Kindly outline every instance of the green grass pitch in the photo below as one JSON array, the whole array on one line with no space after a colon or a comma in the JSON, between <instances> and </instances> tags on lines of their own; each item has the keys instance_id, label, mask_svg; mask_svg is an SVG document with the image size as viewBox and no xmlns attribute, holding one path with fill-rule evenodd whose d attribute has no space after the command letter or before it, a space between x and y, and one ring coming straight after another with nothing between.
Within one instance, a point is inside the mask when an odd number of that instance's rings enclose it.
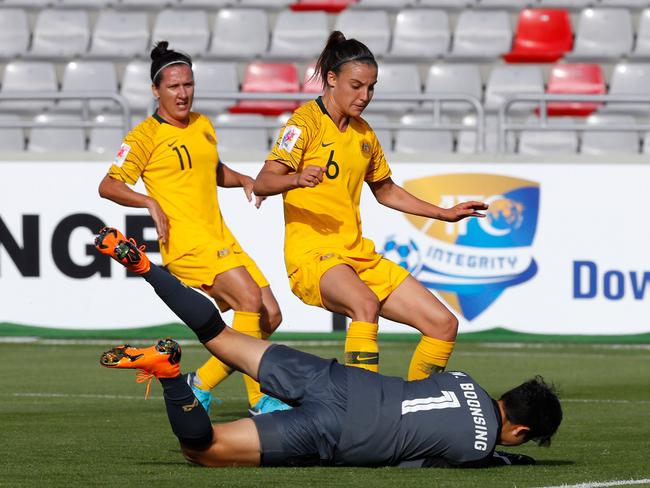
<instances>
[{"instance_id":1,"label":"green grass pitch","mask_svg":"<svg viewBox=\"0 0 650 488\"><path fill-rule=\"evenodd\" d=\"M511 450L535 456L539 464L531 467L506 467L483 470L316 468L210 469L194 467L185 462L167 422L159 384L153 383L150 398L144 401L144 386L134 382L135 372L107 370L98 366L99 353L119 342L113 341L72 344L44 341L32 343L1 343L0 352L2 377L0 392L0 487L148 486L157 487L201 486L238 487L402 487L413 486L457 487L537 487L617 480L624 481L650 479L650 352L647 347L576 344L533 344L459 343L448 368L468 371L494 396L537 373L558 385L564 406L564 421L549 450L528 445ZM213 421L229 421L244 415L246 405L243 382L237 372L217 389L222 403L213 409ZM405 376L414 342L381 342L382 373ZM341 357L342 343L301 343L296 347L326 357ZM187 371L201 364L208 354L197 344L183 346L183 371Z\"/></svg>"}]
</instances>

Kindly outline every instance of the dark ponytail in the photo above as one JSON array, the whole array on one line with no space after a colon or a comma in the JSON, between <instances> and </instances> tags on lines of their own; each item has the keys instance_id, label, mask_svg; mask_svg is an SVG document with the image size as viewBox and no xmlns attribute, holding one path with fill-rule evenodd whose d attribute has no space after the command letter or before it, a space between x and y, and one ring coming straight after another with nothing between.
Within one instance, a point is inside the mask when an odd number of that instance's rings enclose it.
<instances>
[{"instance_id":1,"label":"dark ponytail","mask_svg":"<svg viewBox=\"0 0 650 488\"><path fill-rule=\"evenodd\" d=\"M313 79L320 79L324 88L327 86L327 77L329 70L337 74L340 72L343 65L349 62L359 62L377 67L377 63L372 53L366 45L355 39L346 39L345 35L339 31L333 31L330 35L325 46L316 63Z\"/></svg>"},{"instance_id":2,"label":"dark ponytail","mask_svg":"<svg viewBox=\"0 0 650 488\"><path fill-rule=\"evenodd\" d=\"M159 87L162 77L163 68L173 65L180 64L185 64L192 68L192 61L190 56L183 53L168 49L169 42L165 41L159 41L155 46L150 54L152 61L150 71L150 76L153 84L157 87Z\"/></svg>"}]
</instances>

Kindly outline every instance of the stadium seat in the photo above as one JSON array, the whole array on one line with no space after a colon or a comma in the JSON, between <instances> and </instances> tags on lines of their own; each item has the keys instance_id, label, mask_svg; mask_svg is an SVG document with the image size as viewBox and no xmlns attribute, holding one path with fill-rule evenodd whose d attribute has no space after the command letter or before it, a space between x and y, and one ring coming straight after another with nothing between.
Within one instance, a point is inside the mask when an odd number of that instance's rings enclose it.
<instances>
[{"instance_id":1,"label":"stadium seat","mask_svg":"<svg viewBox=\"0 0 650 488\"><path fill-rule=\"evenodd\" d=\"M261 93L268 92L284 92L291 93L300 92L299 80L296 66L289 63L276 63L254 62L246 66L241 92L252 92ZM296 102L290 101L243 100L228 110L232 113L257 113L265 115L278 115L284 112L291 112L300 105Z\"/></svg>"},{"instance_id":2,"label":"stadium seat","mask_svg":"<svg viewBox=\"0 0 650 488\"><path fill-rule=\"evenodd\" d=\"M542 8L564 8L572 10L578 10L587 7L596 3L592 0L539 0L540 6Z\"/></svg>"},{"instance_id":3,"label":"stadium seat","mask_svg":"<svg viewBox=\"0 0 650 488\"><path fill-rule=\"evenodd\" d=\"M70 152L85 151L85 133L83 128L57 127L48 126L44 127L35 127L31 129L27 145L27 151L40 153L59 152ZM39 114L34 118L34 122L43 124L57 122L62 122L62 123L81 120L77 117L72 115L56 114Z\"/></svg>"},{"instance_id":4,"label":"stadium seat","mask_svg":"<svg viewBox=\"0 0 650 488\"><path fill-rule=\"evenodd\" d=\"M493 11L479 10L465 10L460 13L456 25L451 56L455 58L495 58L511 50L512 42L512 31L509 14L505 11L497 10Z\"/></svg>"},{"instance_id":5,"label":"stadium seat","mask_svg":"<svg viewBox=\"0 0 650 488\"><path fill-rule=\"evenodd\" d=\"M50 4L57 6L80 8L100 9L102 8L109 7L113 2L110 0L58 0L58 2L47 2Z\"/></svg>"},{"instance_id":6,"label":"stadium seat","mask_svg":"<svg viewBox=\"0 0 650 488\"><path fill-rule=\"evenodd\" d=\"M295 11L324 11L330 13L338 13L350 6L355 4L358 0L297 0L296 2L291 4L290 8Z\"/></svg>"},{"instance_id":7,"label":"stadium seat","mask_svg":"<svg viewBox=\"0 0 650 488\"><path fill-rule=\"evenodd\" d=\"M597 64L558 64L552 68L547 87L547 94L566 94L595 95L606 94L605 82L601 66ZM560 115L587 116L600 107L603 103L583 102L549 102L547 108L548 115L556 116Z\"/></svg>"},{"instance_id":8,"label":"stadium seat","mask_svg":"<svg viewBox=\"0 0 650 488\"><path fill-rule=\"evenodd\" d=\"M42 57L64 57L68 58L85 54L88 48L90 33L88 13L84 10L43 9L38 13L34 30L31 54Z\"/></svg>"},{"instance_id":9,"label":"stadium seat","mask_svg":"<svg viewBox=\"0 0 650 488\"><path fill-rule=\"evenodd\" d=\"M150 68L150 63L146 61L140 61L136 60L131 62L126 67L122 79L120 94L126 98L132 111L143 113L147 111L152 106L153 96L151 89Z\"/></svg>"},{"instance_id":10,"label":"stadium seat","mask_svg":"<svg viewBox=\"0 0 650 488\"><path fill-rule=\"evenodd\" d=\"M146 54L149 46L149 37L150 33L146 14L142 12L133 12L123 11L103 10L99 12L95 26L89 54L96 56L125 57L142 56Z\"/></svg>"},{"instance_id":11,"label":"stadium seat","mask_svg":"<svg viewBox=\"0 0 650 488\"><path fill-rule=\"evenodd\" d=\"M548 63L556 61L572 48L573 36L569 14L566 10L546 9L525 9L520 13L512 51L503 56L505 61L511 63Z\"/></svg>"},{"instance_id":12,"label":"stadium seat","mask_svg":"<svg viewBox=\"0 0 650 488\"><path fill-rule=\"evenodd\" d=\"M50 4L51 4L51 0L4 0L3 6L18 7L33 8L44 8Z\"/></svg>"},{"instance_id":13,"label":"stadium seat","mask_svg":"<svg viewBox=\"0 0 650 488\"><path fill-rule=\"evenodd\" d=\"M245 151L267 151L269 147L269 139L267 129L263 127L240 128L228 127L240 123L245 122L258 123L262 123L266 120L262 115L256 114L221 114L214 119L214 123L218 141L218 147L219 152Z\"/></svg>"},{"instance_id":14,"label":"stadium seat","mask_svg":"<svg viewBox=\"0 0 650 488\"><path fill-rule=\"evenodd\" d=\"M395 144L395 152L411 154L416 153L449 153L453 152L453 134L451 130L437 131L426 131L404 128L396 131ZM433 125L433 116L430 114L408 114L401 117L400 121L403 126L418 124L429 124ZM448 118L442 118L443 121L448 122Z\"/></svg>"},{"instance_id":15,"label":"stadium seat","mask_svg":"<svg viewBox=\"0 0 650 488\"><path fill-rule=\"evenodd\" d=\"M363 112L362 117L371 127L374 131L381 145L384 152L391 152L393 144L392 135L392 130L379 128L379 124L384 124L390 122L389 118L386 114L369 113Z\"/></svg>"},{"instance_id":16,"label":"stadium seat","mask_svg":"<svg viewBox=\"0 0 650 488\"><path fill-rule=\"evenodd\" d=\"M0 127L0 152L19 151L23 151L25 147L25 139L23 129L16 127ZM19 116L15 114L10 114L0 113L0 122L16 122L20 120Z\"/></svg>"},{"instance_id":17,"label":"stadium seat","mask_svg":"<svg viewBox=\"0 0 650 488\"><path fill-rule=\"evenodd\" d=\"M295 12L287 9L278 14L272 35L270 52L271 56L289 59L300 58L313 58L318 56L322 50L329 35L329 28L326 12Z\"/></svg>"},{"instance_id":18,"label":"stadium seat","mask_svg":"<svg viewBox=\"0 0 650 488\"><path fill-rule=\"evenodd\" d=\"M650 9L645 9L639 16L639 22L637 31L637 35L635 47L633 54L634 57L650 58Z\"/></svg>"},{"instance_id":19,"label":"stadium seat","mask_svg":"<svg viewBox=\"0 0 650 488\"><path fill-rule=\"evenodd\" d=\"M375 86L374 96L378 98L382 94L394 94L398 93L413 94L422 94L422 85L418 67L414 64L396 64L380 63L378 69L378 80ZM415 101L383 101L375 99L366 107L366 112L404 112L418 108L419 102Z\"/></svg>"},{"instance_id":20,"label":"stadium seat","mask_svg":"<svg viewBox=\"0 0 650 488\"><path fill-rule=\"evenodd\" d=\"M416 4L418 0L358 0L358 2L353 8L370 9L393 9L397 10L408 6L412 6Z\"/></svg>"},{"instance_id":21,"label":"stadium seat","mask_svg":"<svg viewBox=\"0 0 650 488\"><path fill-rule=\"evenodd\" d=\"M639 135L637 132L589 131L584 131L582 139L581 153L590 155L639 153ZM617 124L631 125L636 123L633 115L616 114L592 114L586 120L587 124L595 126L601 126Z\"/></svg>"},{"instance_id":22,"label":"stadium seat","mask_svg":"<svg viewBox=\"0 0 650 488\"><path fill-rule=\"evenodd\" d=\"M235 63L227 62L213 62L198 60L193 66L195 85L195 90L193 110L213 115L224 111L230 106L234 104L236 100L210 99L201 99L202 96L211 92L238 92L239 90L237 67Z\"/></svg>"},{"instance_id":23,"label":"stadium seat","mask_svg":"<svg viewBox=\"0 0 650 488\"><path fill-rule=\"evenodd\" d=\"M6 9L0 9L0 58L10 58L23 55L27 52L30 36L30 32L27 14L25 10L4 8Z\"/></svg>"},{"instance_id":24,"label":"stadium seat","mask_svg":"<svg viewBox=\"0 0 650 488\"><path fill-rule=\"evenodd\" d=\"M145 0L120 0L121 6L131 8L160 8L175 2L171 1L167 1Z\"/></svg>"},{"instance_id":25,"label":"stadium seat","mask_svg":"<svg viewBox=\"0 0 650 488\"><path fill-rule=\"evenodd\" d=\"M599 8L597 9L585 9L581 13L576 34L574 50L567 55L567 59L604 60L617 59L632 52L634 35L630 13L628 9Z\"/></svg>"},{"instance_id":26,"label":"stadium seat","mask_svg":"<svg viewBox=\"0 0 650 488\"><path fill-rule=\"evenodd\" d=\"M504 8L513 11L519 11L528 7L535 4L535 0L479 0L479 5L484 8Z\"/></svg>"},{"instance_id":27,"label":"stadium seat","mask_svg":"<svg viewBox=\"0 0 650 488\"><path fill-rule=\"evenodd\" d=\"M425 89L425 93L448 94L466 94L475 97L481 102L483 89L480 70L477 65L465 64L442 64L431 66L428 72ZM467 103L450 101L441 103L441 111L448 112L465 113L472 110L471 106ZM433 104L429 102L425 102L422 107L430 110L433 108Z\"/></svg>"},{"instance_id":28,"label":"stadium seat","mask_svg":"<svg viewBox=\"0 0 650 488\"><path fill-rule=\"evenodd\" d=\"M323 91L322 82L321 84L320 78L313 78L315 71L315 64L311 64L307 66L304 74L301 91L307 93L321 94Z\"/></svg>"},{"instance_id":29,"label":"stadium seat","mask_svg":"<svg viewBox=\"0 0 650 488\"><path fill-rule=\"evenodd\" d=\"M232 4L233 2L229 0L177 0L180 7L185 8L197 8L210 9L214 9L227 6Z\"/></svg>"},{"instance_id":30,"label":"stadium seat","mask_svg":"<svg viewBox=\"0 0 650 488\"><path fill-rule=\"evenodd\" d=\"M90 129L89 136L88 151L94 153L111 155L116 154L125 136L124 132L121 128L107 127L94 127ZM94 121L100 123L121 123L121 116L113 115L101 114L95 117Z\"/></svg>"},{"instance_id":31,"label":"stadium seat","mask_svg":"<svg viewBox=\"0 0 650 488\"><path fill-rule=\"evenodd\" d=\"M244 7L249 7L253 6L258 7L263 7L266 9L280 9L290 6L288 5L292 3L296 0L240 0L239 6Z\"/></svg>"},{"instance_id":32,"label":"stadium seat","mask_svg":"<svg viewBox=\"0 0 650 488\"><path fill-rule=\"evenodd\" d=\"M518 152L521 154L533 155L556 154L575 154L578 150L579 141L577 131L571 130L571 126L575 124L574 120L568 117L547 118L548 125L553 126L557 126L559 130L553 131L522 130L519 139L519 147ZM531 125L539 125L539 119L534 116L527 119L527 123Z\"/></svg>"},{"instance_id":33,"label":"stadium seat","mask_svg":"<svg viewBox=\"0 0 650 488\"><path fill-rule=\"evenodd\" d=\"M183 51L191 55L204 54L207 50L209 36L208 17L204 11L194 10L172 9L165 9L160 12L157 17L152 32L152 44L162 40L167 40L171 49Z\"/></svg>"},{"instance_id":34,"label":"stadium seat","mask_svg":"<svg viewBox=\"0 0 650 488\"><path fill-rule=\"evenodd\" d=\"M485 98L485 109L489 111L497 111L507 98L514 95L523 94L544 94L544 87L543 74L540 66L528 66L505 65L493 67L486 85ZM508 112L519 113L532 110L538 105L533 102L521 102L514 105Z\"/></svg>"},{"instance_id":35,"label":"stadium seat","mask_svg":"<svg viewBox=\"0 0 650 488\"><path fill-rule=\"evenodd\" d=\"M66 64L63 74L61 92L83 92L92 91L105 92L113 94L117 94L117 77L114 65L111 61L73 61ZM92 112L96 112L118 108L116 103L107 99L100 100L91 100L88 105ZM81 110L83 101L78 100L61 100L56 108L68 111L77 111Z\"/></svg>"},{"instance_id":36,"label":"stadium seat","mask_svg":"<svg viewBox=\"0 0 650 488\"><path fill-rule=\"evenodd\" d=\"M600 0L600 5L607 7L624 7L639 10L644 8L648 6L649 4L648 0Z\"/></svg>"},{"instance_id":37,"label":"stadium seat","mask_svg":"<svg viewBox=\"0 0 650 488\"><path fill-rule=\"evenodd\" d=\"M446 54L449 48L450 40L450 31L448 14L443 10L421 9L407 9L401 11L397 14L393 40L390 52L391 56L410 58L431 58Z\"/></svg>"},{"instance_id":38,"label":"stadium seat","mask_svg":"<svg viewBox=\"0 0 650 488\"><path fill-rule=\"evenodd\" d=\"M609 95L641 95L646 96L650 95L650 64L644 63L619 63L614 69L610 81ZM607 104L603 110L607 112L633 113L646 114L650 113L650 104L646 103L620 103L612 102Z\"/></svg>"},{"instance_id":39,"label":"stadium seat","mask_svg":"<svg viewBox=\"0 0 650 488\"><path fill-rule=\"evenodd\" d=\"M497 117L489 115L485 117L485 143L484 152L489 153L498 153L498 146ZM457 147L456 152L463 154L476 154L476 131L462 130L458 134ZM506 152L513 153L516 147L516 138L514 132L509 132L507 139ZM475 115L467 115L462 120L463 124L469 126L476 126L476 119Z\"/></svg>"},{"instance_id":40,"label":"stadium seat","mask_svg":"<svg viewBox=\"0 0 650 488\"><path fill-rule=\"evenodd\" d=\"M269 40L269 23L266 11L261 9L221 9L215 17L212 40L209 53L214 56L225 57L250 58L261 55L267 51Z\"/></svg>"},{"instance_id":41,"label":"stadium seat","mask_svg":"<svg viewBox=\"0 0 650 488\"><path fill-rule=\"evenodd\" d=\"M58 83L54 64L49 62L33 61L11 61L5 67L2 83L2 93L16 93L27 94L41 91L58 93ZM16 101L3 101L1 107L5 110L14 110L32 112L36 112L48 109L53 107L55 102L47 100L18 100Z\"/></svg>"},{"instance_id":42,"label":"stadium seat","mask_svg":"<svg viewBox=\"0 0 650 488\"><path fill-rule=\"evenodd\" d=\"M364 43L372 52L376 56L383 56L387 52L390 39L390 26L388 14L385 10L372 10L368 11L360 10L352 10L348 9L337 15L335 26L335 30L339 30L345 34L346 38L354 38Z\"/></svg>"},{"instance_id":43,"label":"stadium seat","mask_svg":"<svg viewBox=\"0 0 650 488\"><path fill-rule=\"evenodd\" d=\"M442 8L446 10L457 10L475 6L480 0L420 0L415 2L414 2L418 7L433 8Z\"/></svg>"}]
</instances>

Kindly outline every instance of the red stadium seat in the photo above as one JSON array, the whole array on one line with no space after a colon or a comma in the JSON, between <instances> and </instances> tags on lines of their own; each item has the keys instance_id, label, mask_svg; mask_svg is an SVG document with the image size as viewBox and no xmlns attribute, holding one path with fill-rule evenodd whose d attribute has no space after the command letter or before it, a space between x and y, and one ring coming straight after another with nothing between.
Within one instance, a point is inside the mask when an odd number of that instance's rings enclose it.
<instances>
[{"instance_id":1,"label":"red stadium seat","mask_svg":"<svg viewBox=\"0 0 650 488\"><path fill-rule=\"evenodd\" d=\"M315 70L315 65L311 64L306 68L302 88L302 92L307 93L314 93L321 94L323 91L323 89L320 78L313 78Z\"/></svg>"},{"instance_id":2,"label":"red stadium seat","mask_svg":"<svg viewBox=\"0 0 650 488\"><path fill-rule=\"evenodd\" d=\"M316 11L314 10L324 11L330 13L338 13L345 9L351 5L357 3L357 0L299 0L290 6L291 10L298 11Z\"/></svg>"},{"instance_id":3,"label":"red stadium seat","mask_svg":"<svg viewBox=\"0 0 650 488\"><path fill-rule=\"evenodd\" d=\"M548 81L547 94L605 94L606 90L604 77L600 64L559 64L553 67ZM585 102L552 102L547 105L548 114L555 116L587 116L596 110L603 103Z\"/></svg>"},{"instance_id":4,"label":"red stadium seat","mask_svg":"<svg viewBox=\"0 0 650 488\"><path fill-rule=\"evenodd\" d=\"M277 63L253 62L247 66L241 91L245 93L263 93L276 92L297 93L300 89L298 74L296 66L290 63ZM228 110L232 113L257 113L265 115L279 115L285 112L291 112L299 106L299 102L291 101L242 100Z\"/></svg>"},{"instance_id":5,"label":"red stadium seat","mask_svg":"<svg viewBox=\"0 0 650 488\"><path fill-rule=\"evenodd\" d=\"M524 9L519 16L519 20L512 50L503 56L505 61L511 63L547 63L554 62L561 58L567 51L571 51L573 43L573 33L568 11L551 9Z\"/></svg>"}]
</instances>

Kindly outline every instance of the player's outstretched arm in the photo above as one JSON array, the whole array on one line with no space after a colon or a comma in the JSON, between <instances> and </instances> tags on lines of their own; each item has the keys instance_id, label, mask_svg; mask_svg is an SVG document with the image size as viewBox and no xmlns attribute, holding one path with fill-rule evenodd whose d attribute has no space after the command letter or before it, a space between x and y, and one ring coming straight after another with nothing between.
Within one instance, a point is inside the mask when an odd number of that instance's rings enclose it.
<instances>
[{"instance_id":1,"label":"player's outstretched arm","mask_svg":"<svg viewBox=\"0 0 650 488\"><path fill-rule=\"evenodd\" d=\"M475 201L464 202L448 209L442 208L420 199L416 197L394 182L390 177L381 181L368 183L374 195L378 202L390 208L401 211L405 213L451 222L456 222L467 217L486 217L480 211L486 210L488 207L487 203Z\"/></svg>"},{"instance_id":2,"label":"player's outstretched arm","mask_svg":"<svg viewBox=\"0 0 650 488\"><path fill-rule=\"evenodd\" d=\"M312 165L305 167L303 171L291 173L289 167L279 162L267 160L264 166L258 175L253 189L256 195L267 196L276 195L297 188L303 188L314 187L323 182L323 176L326 168Z\"/></svg>"}]
</instances>

